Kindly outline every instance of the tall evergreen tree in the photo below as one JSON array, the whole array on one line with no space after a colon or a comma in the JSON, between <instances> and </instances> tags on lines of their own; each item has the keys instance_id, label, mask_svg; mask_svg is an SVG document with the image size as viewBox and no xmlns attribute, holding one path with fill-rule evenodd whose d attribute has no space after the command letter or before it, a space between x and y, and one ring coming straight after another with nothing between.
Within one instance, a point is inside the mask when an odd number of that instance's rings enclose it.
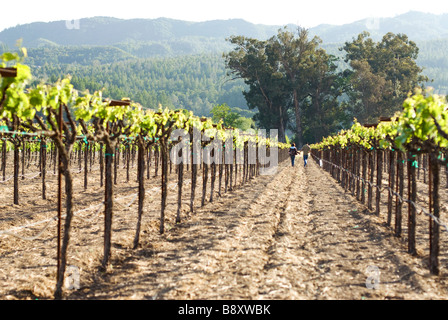
<instances>
[{"instance_id":1,"label":"tall evergreen tree","mask_svg":"<svg viewBox=\"0 0 448 320\"><path fill-rule=\"evenodd\" d=\"M368 32L364 32L351 42L346 42L342 49L346 52L345 61L349 63L352 69L351 82L353 90L350 96L354 116L361 122L374 122L381 116L391 116L395 112L401 110L402 104L409 92L413 91L415 87L422 87L429 79L421 74L423 69L418 66L416 62L419 50L415 42L409 40L405 34L386 33L380 42L373 42Z\"/></svg>"},{"instance_id":2,"label":"tall evergreen tree","mask_svg":"<svg viewBox=\"0 0 448 320\"><path fill-rule=\"evenodd\" d=\"M266 50L267 41L262 41L241 36L232 36L229 40L236 48L229 53L224 55L226 61L226 65L230 72L228 73L236 78L243 78L249 89L243 92L248 105L250 109L258 108L259 113L254 116L260 127L268 129L279 129L279 141L286 142L286 134L288 99L289 99L287 81L283 74L279 69L278 61L269 57Z\"/></svg>"},{"instance_id":3,"label":"tall evergreen tree","mask_svg":"<svg viewBox=\"0 0 448 320\"><path fill-rule=\"evenodd\" d=\"M230 74L244 79L249 88L244 94L250 108L258 108L256 119L261 127L279 128L279 139L283 141L286 128L290 126L295 132L295 140L299 146L303 145L304 132L316 129L324 129L314 134L308 134L308 137L316 141L334 129L335 120L340 118L335 114L340 111L338 102L336 98L341 95L341 85L342 81L338 80L340 76L336 71L335 57L330 56L319 46L321 42L317 36L310 40L306 29L299 28L297 34L290 32L286 28L278 30L278 34L265 41L241 37L230 37L230 42L237 47L233 51L225 55L227 68L230 69ZM323 115L325 111L336 118L331 119ZM333 125L327 125L324 121L331 121ZM332 110L323 110L324 107Z\"/></svg>"}]
</instances>

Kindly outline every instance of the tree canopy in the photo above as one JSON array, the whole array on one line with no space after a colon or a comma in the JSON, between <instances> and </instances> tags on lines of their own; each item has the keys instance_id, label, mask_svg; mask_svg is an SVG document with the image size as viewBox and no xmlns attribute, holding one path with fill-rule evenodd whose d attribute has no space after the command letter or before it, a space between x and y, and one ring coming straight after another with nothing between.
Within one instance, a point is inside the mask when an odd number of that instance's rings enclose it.
<instances>
[{"instance_id":1,"label":"tree canopy","mask_svg":"<svg viewBox=\"0 0 448 320\"><path fill-rule=\"evenodd\" d=\"M321 46L321 40L317 37L310 38L307 29L298 28L296 32L291 32L286 27L278 30L278 34L264 41L241 36L233 36L227 40L234 46L234 50L224 55L229 75L236 79L243 79L247 86L244 96L250 109L259 110L254 117L260 127L279 129L279 140L285 142L285 131L291 128L295 133L295 142L300 146L307 142L315 142L342 129L349 127L355 117L361 122L376 122L380 116L389 117L402 108L403 102L416 87L423 87L429 79L422 74L423 69L416 62L419 50L416 44L403 34L386 33L378 43L371 39L368 32L363 32L339 49L345 52L343 60L327 53Z\"/></svg>"},{"instance_id":2,"label":"tree canopy","mask_svg":"<svg viewBox=\"0 0 448 320\"><path fill-rule=\"evenodd\" d=\"M319 47L320 41L318 37L309 38L307 29L299 28L295 34L285 28L279 30L278 34L265 41L239 36L229 38L230 42L235 46L234 50L225 55L226 65L229 70L228 74L236 78L242 78L249 87L244 93L248 106L252 109L257 108L258 112L254 118L260 127L279 129L279 141L285 141L285 134L287 129L295 130L295 140L299 145L303 144L305 138L319 139L334 128L330 125L324 125L324 113L332 114L333 119L339 119L337 104L333 102L342 92L342 81L338 80L341 76L336 70L335 58ZM325 129L318 132L311 127Z\"/></svg>"},{"instance_id":3,"label":"tree canopy","mask_svg":"<svg viewBox=\"0 0 448 320\"><path fill-rule=\"evenodd\" d=\"M423 69L417 65L417 61L419 50L415 42L409 40L405 34L386 33L380 42L373 42L368 32L363 32L350 42L346 42L342 48L346 53L345 60L352 69L350 77L352 88L350 94L349 103L352 107L353 116L362 122L373 122L381 116L389 117L402 109L403 102L415 87L423 87L424 83L428 81L427 77L421 74Z\"/></svg>"}]
</instances>

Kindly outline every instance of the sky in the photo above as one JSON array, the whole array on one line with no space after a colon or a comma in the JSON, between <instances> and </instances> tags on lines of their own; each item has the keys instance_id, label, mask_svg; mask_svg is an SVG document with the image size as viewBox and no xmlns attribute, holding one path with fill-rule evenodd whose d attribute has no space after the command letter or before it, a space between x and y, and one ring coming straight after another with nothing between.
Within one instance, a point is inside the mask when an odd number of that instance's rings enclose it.
<instances>
[{"instance_id":1,"label":"sky","mask_svg":"<svg viewBox=\"0 0 448 320\"><path fill-rule=\"evenodd\" d=\"M448 1L432 0L372 0L368 1L342 0L231 0L137 0L107 0L70 0L66 1L54 0L20 0L20 7L12 0L1 6L4 12L0 14L0 31L6 28L33 22L45 22L61 20L72 20L97 16L107 16L125 19L140 18L152 19L162 17L191 21L205 21L219 19L228 20L226 19L240 18L256 24L277 25L296 24L306 28L310 28L322 24L329 24L340 25L367 18L391 17L411 11L417 11L440 14L448 12Z\"/></svg>"}]
</instances>

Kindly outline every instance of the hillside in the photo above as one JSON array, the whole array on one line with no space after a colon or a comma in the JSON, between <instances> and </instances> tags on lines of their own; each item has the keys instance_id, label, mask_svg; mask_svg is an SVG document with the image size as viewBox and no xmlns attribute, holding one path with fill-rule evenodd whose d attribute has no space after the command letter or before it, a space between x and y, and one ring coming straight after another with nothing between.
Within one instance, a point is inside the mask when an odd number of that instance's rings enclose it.
<instances>
[{"instance_id":1,"label":"hillside","mask_svg":"<svg viewBox=\"0 0 448 320\"><path fill-rule=\"evenodd\" d=\"M38 22L6 29L0 33L0 42L9 47L13 47L18 39L23 39L23 45L29 48L60 45L65 46L116 46L132 54L136 54L141 57L156 55L185 54L191 54L209 52L221 52L228 47L225 42L225 38L233 34L240 34L258 38L267 38L276 32L278 26L255 25L240 19L224 20L216 20L198 23L164 18L152 19L135 19L125 20L107 17L84 18L79 21L79 28L67 27L66 21L58 21L46 23Z\"/></svg>"},{"instance_id":2,"label":"hillside","mask_svg":"<svg viewBox=\"0 0 448 320\"><path fill-rule=\"evenodd\" d=\"M158 44L164 47L173 47L173 52L182 51L188 52L197 49L215 51L225 46L225 38L231 35L241 35L261 39L265 39L273 35L281 26L254 24L241 19L215 20L200 22L192 22L165 18L151 19L132 19L126 20L109 17L93 17L79 20L79 25L75 27L64 21L57 21L45 23L39 22L11 27L0 32L0 44L13 47L18 39L22 38L25 46L29 48L60 45L67 46L91 45L98 46L118 46L126 51L133 50L136 45L150 49L152 45ZM386 32L405 33L411 39L415 41L439 40L448 38L448 13L440 15L412 11L392 18L368 18L343 25L320 25L310 29L310 34L319 36L326 43L343 43L365 30L369 31L374 39L379 40ZM289 25L290 29L295 29L297 25Z\"/></svg>"},{"instance_id":3,"label":"hillside","mask_svg":"<svg viewBox=\"0 0 448 320\"><path fill-rule=\"evenodd\" d=\"M207 115L213 104L226 103L235 107L246 107L242 93L243 83L226 83L222 53L232 49L225 39L232 35L243 35L260 39L266 39L276 34L280 26L256 25L240 19L218 20L202 22L191 22L164 18L154 19L134 19L128 20L106 17L80 19L79 28L68 28L64 20L46 23L39 22L13 27L0 32L0 47L13 49L17 40L22 39L29 55L27 62L33 67L35 75L40 79L56 78L71 74L79 88L96 89L103 88L114 98L119 98L122 91L134 93L133 98L149 107L155 107L160 103L176 105L195 110L202 115ZM310 29L310 34L319 36L322 40L322 47L332 54L342 57L344 53L339 50L345 41L349 41L366 29L376 41L388 32L404 33L420 47L418 62L428 77L435 80L430 84L439 93L448 93L448 67L448 16L411 12L393 18L365 19L341 26L323 25ZM190 63L194 66L208 65L206 69L183 68ZM124 79L133 79L133 81L119 81L118 74ZM184 58L189 55L194 61ZM293 31L297 26L289 25ZM197 59L204 59L201 64Z\"/></svg>"},{"instance_id":4,"label":"hillside","mask_svg":"<svg viewBox=\"0 0 448 320\"><path fill-rule=\"evenodd\" d=\"M35 68L35 72L38 76L37 83L42 79L47 82L53 82L64 75L72 75L72 84L81 91L87 89L91 91L102 90L104 95L116 99L130 96L135 101L141 103L144 107L155 109L161 104L166 107L175 108L183 108L194 111L197 116L210 116L210 111L215 105L226 104L233 107L248 109L242 93L244 86L243 80L231 81L226 80L224 61L220 55L210 54L202 55L187 55L176 57L128 59L107 64L102 64L98 62L89 65L56 63L43 65Z\"/></svg>"},{"instance_id":5,"label":"hillside","mask_svg":"<svg viewBox=\"0 0 448 320\"><path fill-rule=\"evenodd\" d=\"M374 40L380 40L384 34L389 32L406 34L410 39L416 42L422 41L448 39L448 14L438 15L420 12L410 11L410 12L390 18L369 18L360 20L352 23L339 26L331 25L321 25L310 29L310 34L319 36L324 43L342 43L349 40L364 30L369 32Z\"/></svg>"}]
</instances>

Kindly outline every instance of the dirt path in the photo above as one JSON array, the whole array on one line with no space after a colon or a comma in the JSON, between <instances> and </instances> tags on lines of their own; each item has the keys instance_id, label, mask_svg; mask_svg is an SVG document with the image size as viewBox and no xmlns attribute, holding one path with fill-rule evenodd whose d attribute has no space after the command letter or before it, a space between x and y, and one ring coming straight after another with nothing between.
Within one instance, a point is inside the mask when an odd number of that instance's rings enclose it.
<instances>
[{"instance_id":1,"label":"dirt path","mask_svg":"<svg viewBox=\"0 0 448 320\"><path fill-rule=\"evenodd\" d=\"M83 288L68 295L70 299L295 299L446 299L448 286L445 268L440 277L430 277L421 257L411 257L402 242L392 236L390 229L386 228L382 219L370 214L311 160L305 169L301 160L294 169L284 162L275 176L261 176L232 192L197 210L195 214L161 235L153 231L143 232L141 248L134 251L120 244L116 245L112 268L105 274L97 273L84 283ZM379 281L376 289L366 288L367 278Z\"/></svg>"}]
</instances>

